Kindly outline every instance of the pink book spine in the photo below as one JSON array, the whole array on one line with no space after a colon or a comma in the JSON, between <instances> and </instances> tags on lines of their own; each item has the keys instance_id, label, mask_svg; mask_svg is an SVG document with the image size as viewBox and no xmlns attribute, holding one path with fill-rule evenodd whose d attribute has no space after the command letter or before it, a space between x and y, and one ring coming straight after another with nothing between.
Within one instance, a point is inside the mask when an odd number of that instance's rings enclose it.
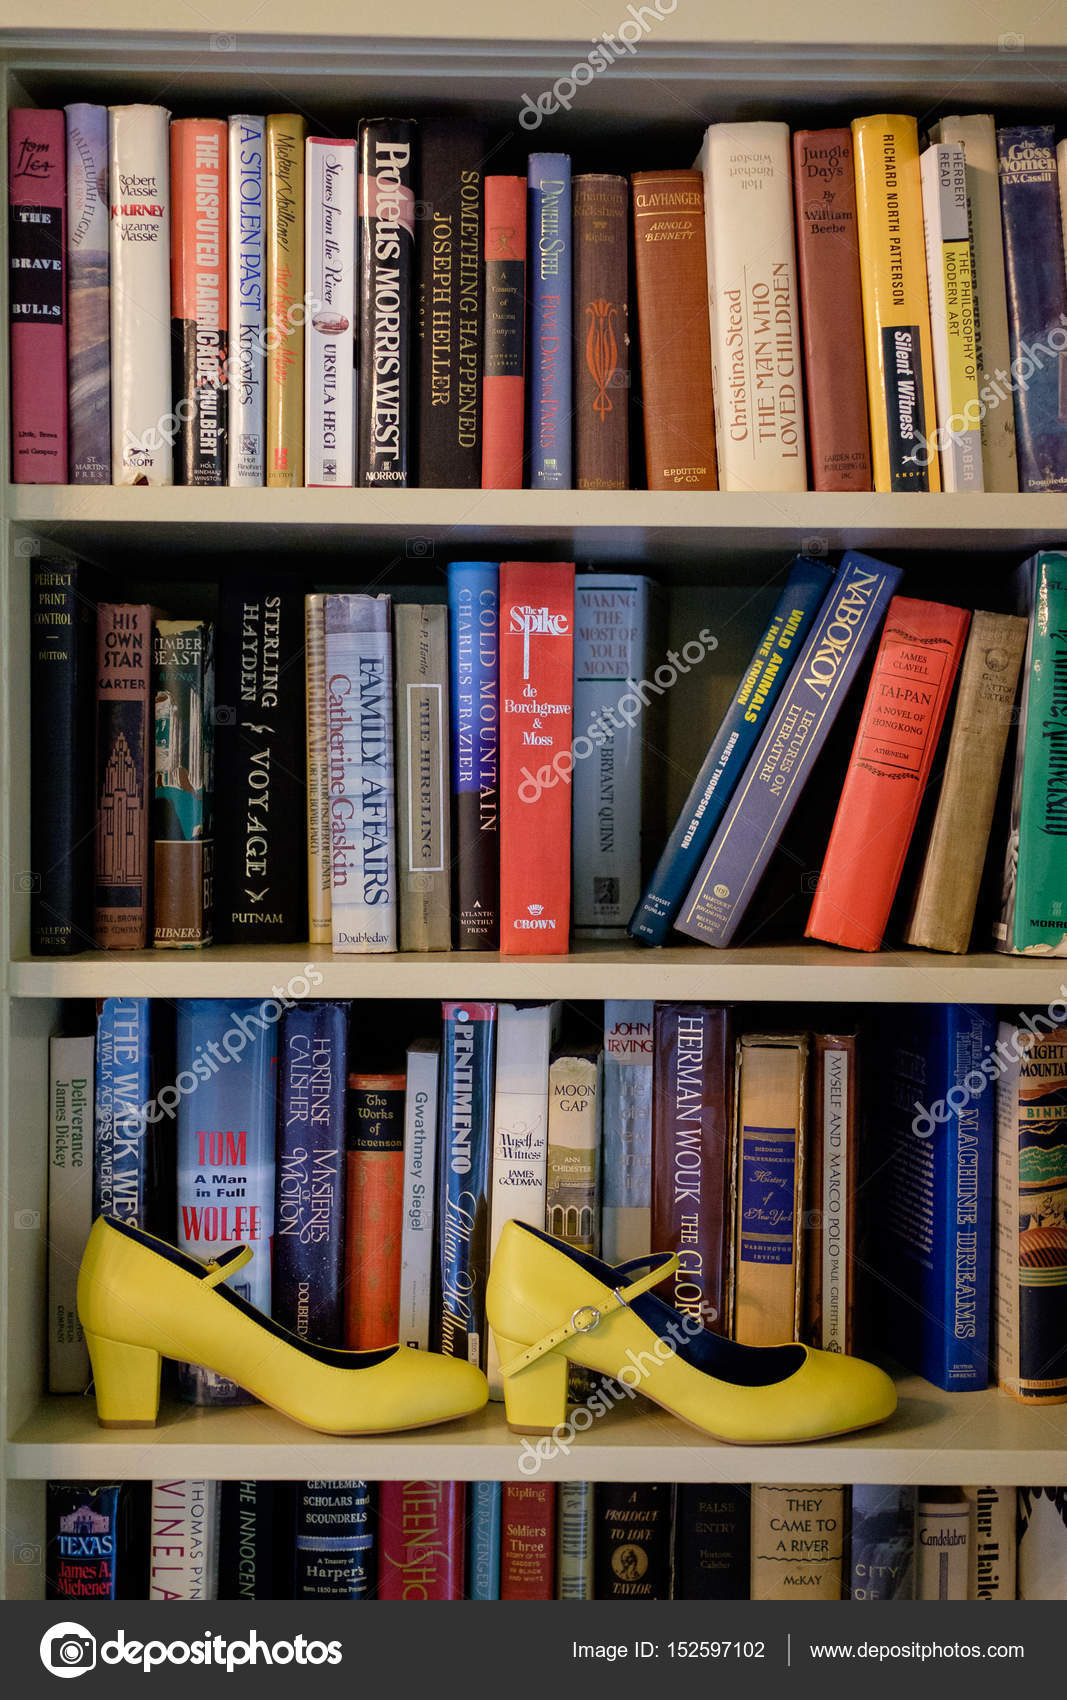
<instances>
[{"instance_id":1,"label":"pink book spine","mask_svg":"<svg viewBox=\"0 0 1067 1700\"><path fill-rule=\"evenodd\" d=\"M12 455L12 480L17 483L64 484L68 479L66 303L66 190L65 119L62 110L14 109L9 113L9 234Z\"/></svg>"}]
</instances>

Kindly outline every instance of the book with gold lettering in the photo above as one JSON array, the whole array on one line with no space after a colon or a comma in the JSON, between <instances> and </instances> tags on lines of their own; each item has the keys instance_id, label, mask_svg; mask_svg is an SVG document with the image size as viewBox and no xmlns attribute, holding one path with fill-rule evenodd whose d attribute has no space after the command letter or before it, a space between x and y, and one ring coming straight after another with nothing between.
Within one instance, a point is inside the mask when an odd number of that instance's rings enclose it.
<instances>
[{"instance_id":1,"label":"book with gold lettering","mask_svg":"<svg viewBox=\"0 0 1067 1700\"><path fill-rule=\"evenodd\" d=\"M266 307L268 340L266 396L266 483L268 487L300 487L304 480L304 433L303 429L305 305L304 200L306 120L295 113L269 115L266 121Z\"/></svg>"},{"instance_id":2,"label":"book with gold lettering","mask_svg":"<svg viewBox=\"0 0 1067 1700\"><path fill-rule=\"evenodd\" d=\"M802 1278L801 1232L808 1105L807 1075L809 1044L807 1034L743 1034L737 1046L736 1118L736 1187L733 1316L733 1338L746 1345L769 1346L800 1338Z\"/></svg>"}]
</instances>

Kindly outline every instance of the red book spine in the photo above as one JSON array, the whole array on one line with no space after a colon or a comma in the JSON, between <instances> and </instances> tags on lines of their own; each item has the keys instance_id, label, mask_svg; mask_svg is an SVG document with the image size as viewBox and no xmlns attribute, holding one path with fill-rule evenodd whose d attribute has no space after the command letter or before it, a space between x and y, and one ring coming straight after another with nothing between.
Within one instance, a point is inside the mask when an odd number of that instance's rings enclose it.
<instances>
[{"instance_id":1,"label":"red book spine","mask_svg":"<svg viewBox=\"0 0 1067 1700\"><path fill-rule=\"evenodd\" d=\"M543 1600L555 1598L555 1554L556 1484L506 1482L502 1485L500 1600Z\"/></svg>"},{"instance_id":2,"label":"red book spine","mask_svg":"<svg viewBox=\"0 0 1067 1700\"><path fill-rule=\"evenodd\" d=\"M353 1074L349 1076L346 1158L345 1234L345 1346L355 1350L370 1350L394 1344L398 1340L404 1171L404 1134L405 1075Z\"/></svg>"},{"instance_id":3,"label":"red book spine","mask_svg":"<svg viewBox=\"0 0 1067 1700\"><path fill-rule=\"evenodd\" d=\"M145 949L147 941L149 838L148 790L152 726L150 719L153 610L150 605L100 604L97 617L95 906L94 937L98 949Z\"/></svg>"},{"instance_id":4,"label":"red book spine","mask_svg":"<svg viewBox=\"0 0 1067 1700\"><path fill-rule=\"evenodd\" d=\"M510 563L500 567L500 947L502 954L562 954L568 949L571 870L571 795L573 691L574 565L567 563Z\"/></svg>"},{"instance_id":5,"label":"red book spine","mask_svg":"<svg viewBox=\"0 0 1067 1700\"><path fill-rule=\"evenodd\" d=\"M874 951L880 948L950 698L970 620L969 610L897 596L891 601L875 665L806 930L806 936L855 949Z\"/></svg>"},{"instance_id":6,"label":"red book spine","mask_svg":"<svg viewBox=\"0 0 1067 1700\"><path fill-rule=\"evenodd\" d=\"M62 484L68 480L66 296L66 172L64 112L56 110L14 109L9 113L9 243L12 475L15 483Z\"/></svg>"},{"instance_id":7,"label":"red book spine","mask_svg":"<svg viewBox=\"0 0 1067 1700\"><path fill-rule=\"evenodd\" d=\"M379 1494L379 1569L378 1598L388 1600L458 1600L464 1598L465 1486L464 1482L382 1482Z\"/></svg>"},{"instance_id":8,"label":"red book spine","mask_svg":"<svg viewBox=\"0 0 1067 1700\"><path fill-rule=\"evenodd\" d=\"M482 488L522 488L525 402L526 236L527 179L523 177L487 176L484 181L485 207L485 346L484 350Z\"/></svg>"}]
</instances>

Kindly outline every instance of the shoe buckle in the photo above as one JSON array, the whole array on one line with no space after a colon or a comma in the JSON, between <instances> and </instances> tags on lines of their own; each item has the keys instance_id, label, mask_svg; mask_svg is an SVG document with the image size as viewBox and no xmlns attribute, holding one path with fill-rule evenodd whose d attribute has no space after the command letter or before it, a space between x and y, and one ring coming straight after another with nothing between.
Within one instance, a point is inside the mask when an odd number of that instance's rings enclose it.
<instances>
[{"instance_id":1,"label":"shoe buckle","mask_svg":"<svg viewBox=\"0 0 1067 1700\"><path fill-rule=\"evenodd\" d=\"M579 1306L572 1314L571 1321L571 1329L578 1333L586 1333L594 1330L601 1320L601 1311L590 1305ZM588 1320L578 1320L581 1318L588 1318Z\"/></svg>"}]
</instances>

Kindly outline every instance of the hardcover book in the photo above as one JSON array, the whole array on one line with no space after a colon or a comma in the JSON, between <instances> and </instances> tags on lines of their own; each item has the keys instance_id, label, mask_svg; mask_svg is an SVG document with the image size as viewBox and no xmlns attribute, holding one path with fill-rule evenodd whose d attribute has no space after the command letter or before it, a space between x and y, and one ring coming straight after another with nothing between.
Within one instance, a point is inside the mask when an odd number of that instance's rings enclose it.
<instances>
[{"instance_id":1,"label":"hardcover book","mask_svg":"<svg viewBox=\"0 0 1067 1700\"><path fill-rule=\"evenodd\" d=\"M842 1574L845 1488L838 1486L787 1486L754 1484L752 1488L751 1563L750 1596L753 1600L841 1600Z\"/></svg>"},{"instance_id":2,"label":"hardcover book","mask_svg":"<svg viewBox=\"0 0 1067 1700\"><path fill-rule=\"evenodd\" d=\"M437 1114L441 1048L440 1041L423 1039L408 1045L405 1092L404 1150L398 1340L408 1346L429 1350L431 1326L436 1176Z\"/></svg>"},{"instance_id":3,"label":"hardcover book","mask_svg":"<svg viewBox=\"0 0 1067 1700\"><path fill-rule=\"evenodd\" d=\"M801 1226L808 1116L807 1083L809 1044L807 1035L745 1033L737 1046L736 1223L734 1257L733 1338L749 1346L768 1346L799 1339L801 1323L802 1275Z\"/></svg>"},{"instance_id":4,"label":"hardcover book","mask_svg":"<svg viewBox=\"0 0 1067 1700\"><path fill-rule=\"evenodd\" d=\"M485 1355L485 1291L488 1272L489 1187L493 1121L493 1083L496 1043L496 1004L483 1002L467 1003L443 1002L442 1076L437 1159L438 1174L434 1349L481 1366Z\"/></svg>"},{"instance_id":5,"label":"hardcover book","mask_svg":"<svg viewBox=\"0 0 1067 1700\"><path fill-rule=\"evenodd\" d=\"M96 818L94 880L94 940L99 949L143 949L147 943L149 906L149 780L152 748L151 679L154 610L149 605L100 603L97 613L96 735Z\"/></svg>"},{"instance_id":6,"label":"hardcover book","mask_svg":"<svg viewBox=\"0 0 1067 1700\"><path fill-rule=\"evenodd\" d=\"M303 389L306 322L304 252L306 119L295 112L269 115L266 120L266 311L268 352L266 364L266 484L270 487L301 487L304 474Z\"/></svg>"},{"instance_id":7,"label":"hardcover book","mask_svg":"<svg viewBox=\"0 0 1067 1700\"><path fill-rule=\"evenodd\" d=\"M148 1110L151 1092L151 1004L147 998L115 998L99 1000L95 1054L93 1175L92 1216L112 1216L136 1227L150 1230L156 1227L157 1136L149 1131Z\"/></svg>"},{"instance_id":8,"label":"hardcover book","mask_svg":"<svg viewBox=\"0 0 1067 1700\"><path fill-rule=\"evenodd\" d=\"M410 394L412 382L412 302L414 255L414 189L416 169L416 125L412 120L383 118L359 122L358 237L360 272L358 355L358 484L365 487L402 488L411 477Z\"/></svg>"},{"instance_id":9,"label":"hardcover book","mask_svg":"<svg viewBox=\"0 0 1067 1700\"><path fill-rule=\"evenodd\" d=\"M265 482L266 401L266 121L263 115L237 114L228 119L228 250L230 258L228 293L229 354L228 480L229 486L262 486Z\"/></svg>"},{"instance_id":10,"label":"hardcover book","mask_svg":"<svg viewBox=\"0 0 1067 1700\"><path fill-rule=\"evenodd\" d=\"M651 1227L654 1030L654 1004L650 1001L604 1000L603 1127L603 1176L601 1222L601 1255L612 1267L651 1252Z\"/></svg>"},{"instance_id":11,"label":"hardcover book","mask_svg":"<svg viewBox=\"0 0 1067 1700\"><path fill-rule=\"evenodd\" d=\"M932 1487L919 1489L916 1520L916 1598L920 1600L967 1600L971 1536L971 1509L961 1489Z\"/></svg>"},{"instance_id":12,"label":"hardcover book","mask_svg":"<svg viewBox=\"0 0 1067 1700\"><path fill-rule=\"evenodd\" d=\"M396 657L398 869L400 920L399 942L402 950L448 950L451 945L451 892L449 670L448 608L442 605L397 603L394 612Z\"/></svg>"},{"instance_id":13,"label":"hardcover book","mask_svg":"<svg viewBox=\"0 0 1067 1700\"><path fill-rule=\"evenodd\" d=\"M311 307L304 334L304 482L306 486L352 487L355 473L354 361L356 298L356 150L354 141L314 136L306 140L305 282Z\"/></svg>"},{"instance_id":14,"label":"hardcover book","mask_svg":"<svg viewBox=\"0 0 1067 1700\"><path fill-rule=\"evenodd\" d=\"M524 177L486 176L484 270L485 308L481 484L483 489L522 489L524 467L526 295L526 213L527 183Z\"/></svg>"},{"instance_id":15,"label":"hardcover book","mask_svg":"<svg viewBox=\"0 0 1067 1700\"><path fill-rule=\"evenodd\" d=\"M297 1483L293 1596L297 1600L358 1600L373 1597L376 1580L376 1559L374 1534L375 1500L374 1485L364 1481L320 1481Z\"/></svg>"},{"instance_id":16,"label":"hardcover book","mask_svg":"<svg viewBox=\"0 0 1067 1700\"><path fill-rule=\"evenodd\" d=\"M419 200L426 222L417 250L417 384L418 406L416 442L419 487L479 488L482 468L482 372L484 325L484 254L483 175L487 152L487 128L480 120L432 118L422 121L419 132Z\"/></svg>"},{"instance_id":17,"label":"hardcover book","mask_svg":"<svg viewBox=\"0 0 1067 1700\"><path fill-rule=\"evenodd\" d=\"M210 622L200 620L156 621L154 631L153 695L154 699L155 779L151 818L153 845L153 943L156 948L187 948L209 944L213 934L214 853L214 629Z\"/></svg>"},{"instance_id":18,"label":"hardcover book","mask_svg":"<svg viewBox=\"0 0 1067 1700\"><path fill-rule=\"evenodd\" d=\"M54 1481L47 1481L45 1499L45 1597L49 1600L75 1600L83 1602L120 1599L119 1580L123 1532L122 1506L124 1484Z\"/></svg>"},{"instance_id":19,"label":"hardcover book","mask_svg":"<svg viewBox=\"0 0 1067 1700\"><path fill-rule=\"evenodd\" d=\"M286 1561L288 1557L287 1498L286 1485L273 1481L224 1480L219 1483L219 1530L218 1599L223 1600L269 1600L289 1598L291 1590Z\"/></svg>"},{"instance_id":20,"label":"hardcover book","mask_svg":"<svg viewBox=\"0 0 1067 1700\"><path fill-rule=\"evenodd\" d=\"M967 1598L973 1600L1014 1600L1016 1596L1016 1577L1018 1492L1015 1487L993 1486L972 1486L963 1489L971 1510L971 1538Z\"/></svg>"},{"instance_id":21,"label":"hardcover book","mask_svg":"<svg viewBox=\"0 0 1067 1700\"><path fill-rule=\"evenodd\" d=\"M552 1483L504 1482L502 1486L500 1583L500 1599L505 1600L551 1600L555 1598L555 1549L556 1485Z\"/></svg>"},{"instance_id":22,"label":"hardcover book","mask_svg":"<svg viewBox=\"0 0 1067 1700\"><path fill-rule=\"evenodd\" d=\"M137 105L109 108L111 440L112 484L171 485L174 477L173 432L170 428L172 403L170 228L169 112L161 106Z\"/></svg>"},{"instance_id":23,"label":"hardcover book","mask_svg":"<svg viewBox=\"0 0 1067 1700\"><path fill-rule=\"evenodd\" d=\"M606 174L585 174L573 178L573 314L575 345L574 407L575 411L575 489L629 489L629 345L628 316L629 186L625 177Z\"/></svg>"},{"instance_id":24,"label":"hardcover book","mask_svg":"<svg viewBox=\"0 0 1067 1700\"><path fill-rule=\"evenodd\" d=\"M598 1600L660 1600L670 1599L673 1487L669 1484L623 1482L595 1484L596 1528L594 1538L595 1560L594 1597Z\"/></svg>"},{"instance_id":25,"label":"hardcover book","mask_svg":"<svg viewBox=\"0 0 1067 1700\"><path fill-rule=\"evenodd\" d=\"M278 1044L279 1072L271 1294L273 1318L298 1337L315 1345L341 1346L344 1338L345 1160L345 1128L348 1021L344 1004L327 1002L292 1003L281 1019Z\"/></svg>"},{"instance_id":26,"label":"hardcover book","mask_svg":"<svg viewBox=\"0 0 1067 1700\"><path fill-rule=\"evenodd\" d=\"M352 953L395 952L397 945L397 903L393 736L391 599L386 595L327 595L324 614L326 669L326 710L329 769L333 950Z\"/></svg>"},{"instance_id":27,"label":"hardcover book","mask_svg":"<svg viewBox=\"0 0 1067 1700\"><path fill-rule=\"evenodd\" d=\"M595 1483L580 1481L563 1481L557 1485L557 1544L556 1567L558 1599L592 1599L594 1586Z\"/></svg>"},{"instance_id":28,"label":"hardcover book","mask_svg":"<svg viewBox=\"0 0 1067 1700\"><path fill-rule=\"evenodd\" d=\"M110 311L110 217L108 163L108 108L102 105L77 103L66 106L68 424L69 432L69 477L72 484L111 484Z\"/></svg>"},{"instance_id":29,"label":"hardcover book","mask_svg":"<svg viewBox=\"0 0 1067 1700\"><path fill-rule=\"evenodd\" d=\"M495 950L498 944L500 855L499 816L499 567L496 563L452 562L448 569L450 644L450 706L454 808L454 944L459 950Z\"/></svg>"},{"instance_id":30,"label":"hardcover book","mask_svg":"<svg viewBox=\"0 0 1067 1700\"><path fill-rule=\"evenodd\" d=\"M12 479L14 483L65 484L68 478L67 253L67 173L65 119L63 111L16 107L8 113L9 286Z\"/></svg>"},{"instance_id":31,"label":"hardcover book","mask_svg":"<svg viewBox=\"0 0 1067 1700\"><path fill-rule=\"evenodd\" d=\"M309 938L310 943L327 944L332 941L332 907L329 760L327 736L325 629L324 623L325 595L313 593L305 597L306 728L307 738L307 843Z\"/></svg>"},{"instance_id":32,"label":"hardcover book","mask_svg":"<svg viewBox=\"0 0 1067 1700\"><path fill-rule=\"evenodd\" d=\"M1008 322L1013 373L1027 361L1028 378L1012 383L1020 491L1067 490L1067 421L1063 404L1065 360L1062 344L1063 325L1067 322L1067 285L1057 181L1053 125L999 127L996 134L1004 247ZM1040 359L1033 358L1038 348L1045 351Z\"/></svg>"},{"instance_id":33,"label":"hardcover book","mask_svg":"<svg viewBox=\"0 0 1067 1700\"><path fill-rule=\"evenodd\" d=\"M920 165L931 324L931 340L939 432L941 481L946 492L975 492L984 489L978 380L976 287L967 196L965 153L962 144L945 142L932 145L921 156Z\"/></svg>"},{"instance_id":34,"label":"hardcover book","mask_svg":"<svg viewBox=\"0 0 1067 1700\"><path fill-rule=\"evenodd\" d=\"M528 157L529 207L529 271L530 301L529 330L530 366L528 443L530 488L539 489L568 489L573 487L572 336L572 274L573 266L571 164L568 154L539 152Z\"/></svg>"},{"instance_id":35,"label":"hardcover book","mask_svg":"<svg viewBox=\"0 0 1067 1700\"><path fill-rule=\"evenodd\" d=\"M177 430L174 472L175 483L200 486L224 485L228 474L228 303L227 124L221 119L180 118L171 122L172 282L173 393Z\"/></svg>"},{"instance_id":36,"label":"hardcover book","mask_svg":"<svg viewBox=\"0 0 1067 1700\"><path fill-rule=\"evenodd\" d=\"M47 775L47 784L35 780L30 787L30 856L35 878L30 895L30 937L33 954L59 956L81 951L93 938L93 883L95 803L94 731L97 623L90 570L84 563L38 556L32 565L30 585L30 769L35 776Z\"/></svg>"},{"instance_id":37,"label":"hardcover book","mask_svg":"<svg viewBox=\"0 0 1067 1700\"><path fill-rule=\"evenodd\" d=\"M856 1483L851 1490L850 1552L848 1598L862 1601L915 1598L916 1489L912 1486L890 1486Z\"/></svg>"},{"instance_id":38,"label":"hardcover book","mask_svg":"<svg viewBox=\"0 0 1067 1700\"><path fill-rule=\"evenodd\" d=\"M817 1033L812 1036L811 1073L811 1106L805 1188L807 1204L806 1228L801 1245L805 1304L803 1338L816 1349L850 1354L854 1351L856 1213L859 1193L858 1172L859 1087L857 1035Z\"/></svg>"},{"instance_id":39,"label":"hardcover book","mask_svg":"<svg viewBox=\"0 0 1067 1700\"><path fill-rule=\"evenodd\" d=\"M677 1600L745 1600L749 1599L751 1512L748 1489L736 1485L681 1483L676 1488L673 1597Z\"/></svg>"},{"instance_id":40,"label":"hardcover book","mask_svg":"<svg viewBox=\"0 0 1067 1700\"><path fill-rule=\"evenodd\" d=\"M1067 1489L1060 1487L1024 1487L1019 1489L1018 1596L1020 1600L1063 1600L1067 1595Z\"/></svg>"},{"instance_id":41,"label":"hardcover book","mask_svg":"<svg viewBox=\"0 0 1067 1700\"><path fill-rule=\"evenodd\" d=\"M546 1170L545 1227L550 1235L581 1251L599 1255L600 1107L600 1049L592 1047L584 1050L566 1049L552 1059L548 1075L548 1131Z\"/></svg>"},{"instance_id":42,"label":"hardcover book","mask_svg":"<svg viewBox=\"0 0 1067 1700\"><path fill-rule=\"evenodd\" d=\"M345 1153L345 1278L344 1282L345 1344L350 1350L365 1351L391 1345L398 1340L404 1172L405 1074L351 1073L348 1079L347 1131Z\"/></svg>"},{"instance_id":43,"label":"hardcover book","mask_svg":"<svg viewBox=\"0 0 1067 1700\"><path fill-rule=\"evenodd\" d=\"M500 1598L501 1522L502 1486L500 1482L475 1481L468 1484L468 1498L467 1597L473 1600L495 1600Z\"/></svg>"},{"instance_id":44,"label":"hardcover book","mask_svg":"<svg viewBox=\"0 0 1067 1700\"><path fill-rule=\"evenodd\" d=\"M379 1493L378 1530L379 1561L377 1598L385 1600L458 1600L465 1597L465 1513L467 1484L461 1481L390 1481L381 1483Z\"/></svg>"},{"instance_id":45,"label":"hardcover book","mask_svg":"<svg viewBox=\"0 0 1067 1700\"><path fill-rule=\"evenodd\" d=\"M76 1300L77 1275L93 1220L94 1089L94 1039L92 1035L70 1037L52 1036L49 1042L49 1158L48 1195L48 1390L52 1393L84 1393L90 1378L90 1365Z\"/></svg>"},{"instance_id":46,"label":"hardcover book","mask_svg":"<svg viewBox=\"0 0 1067 1700\"><path fill-rule=\"evenodd\" d=\"M151 1493L148 1598L152 1601L211 1601L218 1597L219 1482L203 1480L153 1480Z\"/></svg>"}]
</instances>

